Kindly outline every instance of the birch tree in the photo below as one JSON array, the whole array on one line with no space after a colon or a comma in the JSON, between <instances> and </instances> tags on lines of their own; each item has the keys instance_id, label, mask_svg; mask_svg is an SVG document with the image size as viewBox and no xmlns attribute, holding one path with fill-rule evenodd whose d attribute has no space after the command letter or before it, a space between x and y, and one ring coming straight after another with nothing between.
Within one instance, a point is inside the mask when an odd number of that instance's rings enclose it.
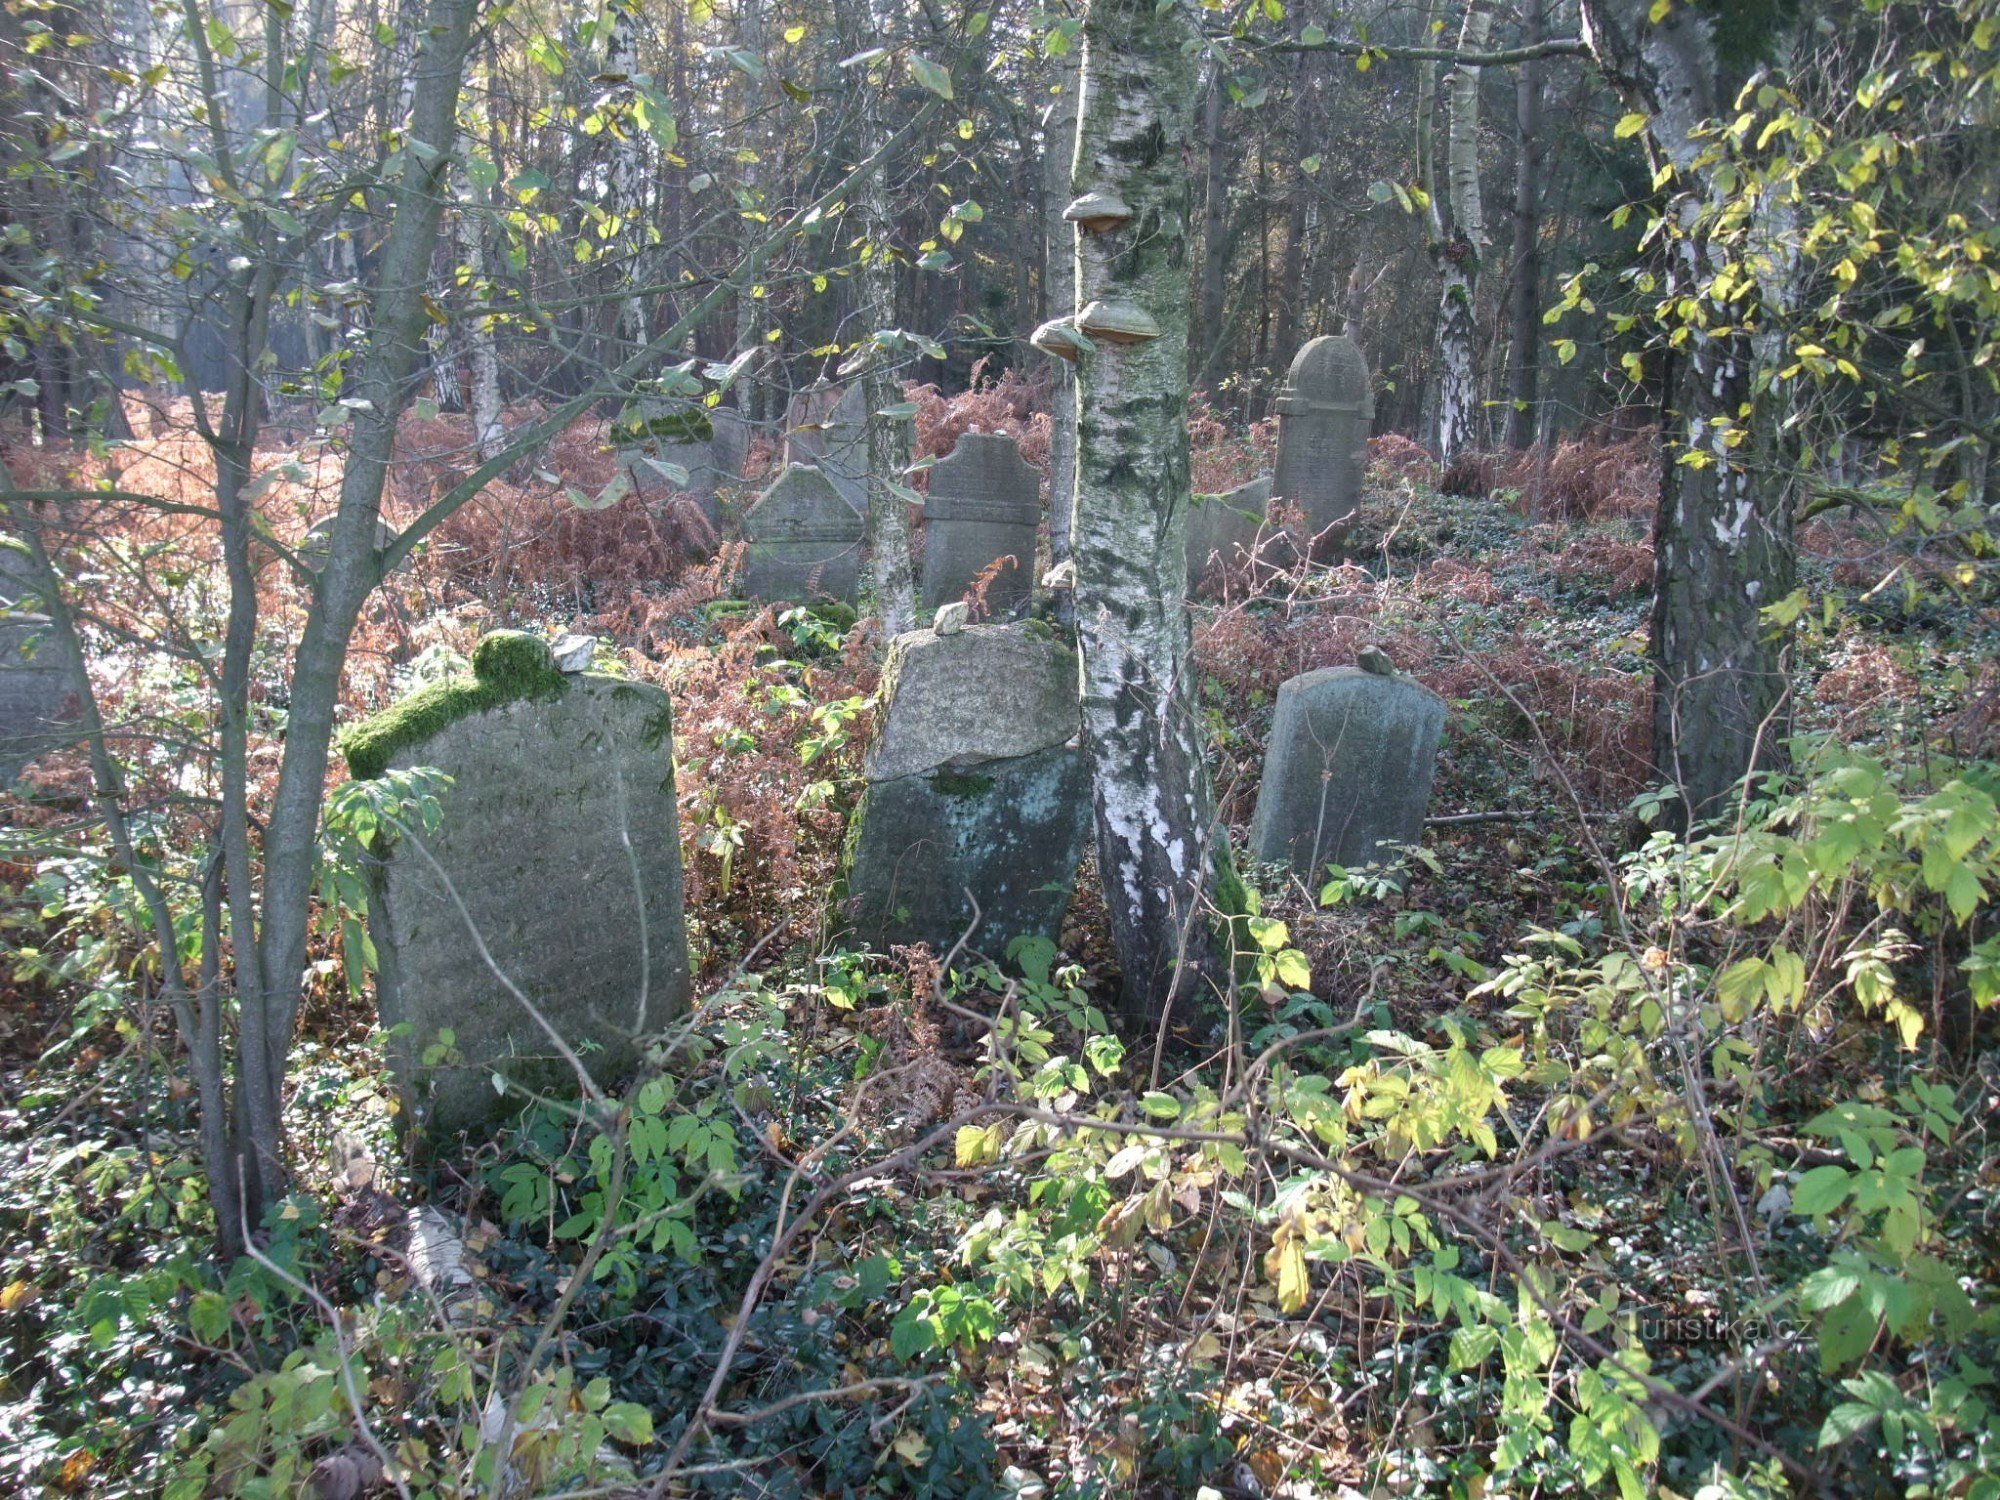
<instances>
[{"instance_id":1,"label":"birch tree","mask_svg":"<svg viewBox=\"0 0 2000 1500\"><path fill-rule=\"evenodd\" d=\"M1479 92L1483 66L1471 58L1484 52L1492 28L1491 0L1470 0L1462 22L1458 57L1445 79L1447 123L1443 185L1438 182L1433 121L1435 102L1434 62L1422 64L1418 101L1420 173L1426 194L1427 239L1441 283L1436 335L1439 370L1438 450L1445 464L1479 446L1480 389L1478 377L1476 303L1481 266L1488 241L1483 212L1479 164Z\"/></svg>"},{"instance_id":2,"label":"birch tree","mask_svg":"<svg viewBox=\"0 0 2000 1500\"><path fill-rule=\"evenodd\" d=\"M1746 773L1781 759L1788 708L1788 632L1766 621L1764 610L1791 594L1796 571L1790 491L1779 465L1769 464L1771 382L1760 378L1758 342L1741 310L1711 297L1713 257L1703 226L1703 209L1727 189L1704 164L1707 126L1729 102L1711 13L1682 3L1664 8L1637 0L1586 0L1580 9L1584 36L1601 68L1644 122L1645 138L1677 188L1670 212L1680 232L1668 237L1670 297L1694 297L1696 312L1676 321L1666 397L1668 452L1655 526L1655 599L1650 638L1655 677L1654 756L1657 774L1680 789L1691 817L1720 813Z\"/></svg>"},{"instance_id":3,"label":"birch tree","mask_svg":"<svg viewBox=\"0 0 2000 1500\"><path fill-rule=\"evenodd\" d=\"M1078 411L1077 493L1073 548L1085 742L1094 767L1098 865L1131 1019L1157 1022L1206 960L1206 899L1218 837L1194 694L1189 627L1183 604L1186 532L1190 502L1189 397L1190 227L1200 36L1190 7L1151 0L1093 0L1086 11L1082 93L1072 186L1078 202L1097 194L1094 211L1070 209L1077 228Z\"/></svg>"}]
</instances>

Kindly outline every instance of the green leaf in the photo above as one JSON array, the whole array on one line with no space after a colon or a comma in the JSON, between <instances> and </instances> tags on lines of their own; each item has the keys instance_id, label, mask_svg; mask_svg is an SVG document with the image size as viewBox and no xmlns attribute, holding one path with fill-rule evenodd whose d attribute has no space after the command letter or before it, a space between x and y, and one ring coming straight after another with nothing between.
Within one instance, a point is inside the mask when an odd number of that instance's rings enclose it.
<instances>
[{"instance_id":1,"label":"green leaf","mask_svg":"<svg viewBox=\"0 0 2000 1500\"><path fill-rule=\"evenodd\" d=\"M1643 113L1634 112L1625 114L1616 124L1614 134L1617 139L1628 139L1641 133L1648 127L1648 116Z\"/></svg>"},{"instance_id":2,"label":"green leaf","mask_svg":"<svg viewBox=\"0 0 2000 1500\"><path fill-rule=\"evenodd\" d=\"M946 69L918 54L912 54L908 60L911 74L920 86L942 99L949 101L954 97L950 74Z\"/></svg>"},{"instance_id":3,"label":"green leaf","mask_svg":"<svg viewBox=\"0 0 2000 1500\"><path fill-rule=\"evenodd\" d=\"M1793 1212L1807 1217L1830 1212L1844 1202L1852 1188L1852 1177L1843 1167L1829 1164L1814 1168L1803 1176L1794 1195L1792 1205Z\"/></svg>"},{"instance_id":4,"label":"green leaf","mask_svg":"<svg viewBox=\"0 0 2000 1500\"><path fill-rule=\"evenodd\" d=\"M650 1444L653 1438L653 1424L650 1412L644 1407L632 1402L621 1402L610 1406L603 1413L604 1428L612 1438L635 1446Z\"/></svg>"}]
</instances>

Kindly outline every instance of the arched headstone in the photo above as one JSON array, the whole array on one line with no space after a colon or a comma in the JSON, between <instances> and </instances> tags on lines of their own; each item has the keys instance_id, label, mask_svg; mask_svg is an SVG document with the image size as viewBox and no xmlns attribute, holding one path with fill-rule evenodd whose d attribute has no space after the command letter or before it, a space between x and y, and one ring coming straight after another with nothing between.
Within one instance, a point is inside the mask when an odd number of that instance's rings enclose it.
<instances>
[{"instance_id":1,"label":"arched headstone","mask_svg":"<svg viewBox=\"0 0 2000 1500\"><path fill-rule=\"evenodd\" d=\"M1342 550L1359 501L1366 470L1366 445L1373 419L1372 381L1363 352L1345 335L1315 338L1300 348L1277 400L1279 429L1274 491L1280 503L1303 512L1309 547L1316 558L1335 556Z\"/></svg>"},{"instance_id":2,"label":"arched headstone","mask_svg":"<svg viewBox=\"0 0 2000 1500\"><path fill-rule=\"evenodd\" d=\"M1257 862L1287 865L1310 886L1324 877L1328 863L1348 867L1385 862L1397 857L1388 844L1416 845L1421 839L1446 712L1444 700L1406 675L1378 675L1354 666L1303 673L1281 684L1251 831L1250 852Z\"/></svg>"}]
</instances>

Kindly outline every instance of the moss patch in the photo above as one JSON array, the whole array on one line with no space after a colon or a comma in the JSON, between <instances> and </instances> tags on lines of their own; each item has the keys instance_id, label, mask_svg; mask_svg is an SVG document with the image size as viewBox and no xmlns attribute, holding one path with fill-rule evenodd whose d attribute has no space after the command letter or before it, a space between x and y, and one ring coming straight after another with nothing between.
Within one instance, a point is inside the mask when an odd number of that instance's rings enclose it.
<instances>
[{"instance_id":1,"label":"moss patch","mask_svg":"<svg viewBox=\"0 0 2000 1500\"><path fill-rule=\"evenodd\" d=\"M954 798L967 799L983 797L992 789L994 782L992 777L964 771L947 766L932 773L929 779L930 786L941 795Z\"/></svg>"},{"instance_id":2,"label":"moss patch","mask_svg":"<svg viewBox=\"0 0 2000 1500\"><path fill-rule=\"evenodd\" d=\"M383 774L398 751L428 739L457 720L526 698L547 699L561 695L567 681L555 665L548 643L524 632L507 630L492 632L480 641L472 654L473 676L427 686L343 733L339 744L353 778L370 780Z\"/></svg>"}]
</instances>

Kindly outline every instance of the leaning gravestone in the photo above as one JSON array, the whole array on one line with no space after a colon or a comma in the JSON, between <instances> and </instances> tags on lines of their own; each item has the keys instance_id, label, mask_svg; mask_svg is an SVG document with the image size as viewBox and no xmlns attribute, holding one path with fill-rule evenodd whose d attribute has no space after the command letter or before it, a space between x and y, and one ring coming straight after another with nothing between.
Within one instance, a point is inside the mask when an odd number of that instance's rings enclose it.
<instances>
[{"instance_id":1,"label":"leaning gravestone","mask_svg":"<svg viewBox=\"0 0 2000 1500\"><path fill-rule=\"evenodd\" d=\"M1315 338L1300 348L1276 403L1279 416L1278 455L1273 487L1280 502L1303 513L1310 551L1318 559L1339 554L1359 503L1366 466L1366 443L1373 421L1372 382L1365 359L1355 341L1343 335Z\"/></svg>"},{"instance_id":2,"label":"leaning gravestone","mask_svg":"<svg viewBox=\"0 0 2000 1500\"><path fill-rule=\"evenodd\" d=\"M1262 475L1221 494L1195 495L1187 532L1187 581L1191 592L1214 570L1235 570L1254 559L1266 522L1274 484L1271 475Z\"/></svg>"},{"instance_id":3,"label":"leaning gravestone","mask_svg":"<svg viewBox=\"0 0 2000 1500\"><path fill-rule=\"evenodd\" d=\"M793 399L788 412L784 453L786 462L812 465L826 474L838 491L857 510L865 510L868 472L867 409L862 385L855 383L837 391L827 389L806 392Z\"/></svg>"},{"instance_id":4,"label":"leaning gravestone","mask_svg":"<svg viewBox=\"0 0 2000 1500\"><path fill-rule=\"evenodd\" d=\"M976 900L980 924L969 940L973 949L998 957L1017 935L1056 937L1091 823L1090 780L1084 757L1074 742L1080 723L1076 656L1039 623L955 628L963 606L946 606L937 629L908 632L893 641L884 676L887 710L865 766L866 789L856 813L845 877L845 913L857 938L876 949L922 941L942 956L972 925Z\"/></svg>"},{"instance_id":5,"label":"leaning gravestone","mask_svg":"<svg viewBox=\"0 0 2000 1500\"><path fill-rule=\"evenodd\" d=\"M720 523L718 486L739 479L747 455L748 427L730 407L683 407L673 412L650 416L626 430L630 440L618 449L619 462L634 492L646 503L659 503L677 494L688 496L713 531Z\"/></svg>"},{"instance_id":6,"label":"leaning gravestone","mask_svg":"<svg viewBox=\"0 0 2000 1500\"><path fill-rule=\"evenodd\" d=\"M1252 857L1261 863L1285 864L1310 885L1332 864L1350 867L1386 862L1397 856L1386 844L1416 845L1421 839L1445 715L1444 700L1407 676L1339 666L1296 676L1281 685L1250 840Z\"/></svg>"},{"instance_id":7,"label":"leaning gravestone","mask_svg":"<svg viewBox=\"0 0 2000 1500\"><path fill-rule=\"evenodd\" d=\"M745 514L743 525L748 545L744 573L744 591L756 600L805 602L820 597L854 603L858 589L863 517L819 468L791 464Z\"/></svg>"},{"instance_id":8,"label":"leaning gravestone","mask_svg":"<svg viewBox=\"0 0 2000 1500\"><path fill-rule=\"evenodd\" d=\"M549 1035L550 1028L605 1087L636 1060L635 1039L686 1011L689 983L668 695L655 686L596 674L560 672L544 641L506 630L483 638L473 654L474 677L427 687L348 733L341 746L357 779L422 765L449 774L435 833L397 833L373 873L370 924L379 960L378 995L384 1027L408 1023L392 1049L417 1122L439 1138L479 1128L520 1107L520 1090L575 1094L575 1069ZM452 1034L449 1054L423 1062L446 1030ZM540 1021L494 972L495 966L541 1014Z\"/></svg>"},{"instance_id":9,"label":"leaning gravestone","mask_svg":"<svg viewBox=\"0 0 2000 1500\"><path fill-rule=\"evenodd\" d=\"M984 596L992 614L1003 617L1017 612L1031 600L1040 509L1040 473L1021 456L1016 442L1006 435L970 432L962 435L951 454L933 467L925 506L924 609L932 610L965 597L977 578L1001 559L1012 558L995 572Z\"/></svg>"},{"instance_id":10,"label":"leaning gravestone","mask_svg":"<svg viewBox=\"0 0 2000 1500\"><path fill-rule=\"evenodd\" d=\"M74 741L77 735L62 723L73 694L68 658L55 636L50 618L40 610L41 600L30 580L28 561L0 537L0 787L11 785L29 763L44 753Z\"/></svg>"}]
</instances>

